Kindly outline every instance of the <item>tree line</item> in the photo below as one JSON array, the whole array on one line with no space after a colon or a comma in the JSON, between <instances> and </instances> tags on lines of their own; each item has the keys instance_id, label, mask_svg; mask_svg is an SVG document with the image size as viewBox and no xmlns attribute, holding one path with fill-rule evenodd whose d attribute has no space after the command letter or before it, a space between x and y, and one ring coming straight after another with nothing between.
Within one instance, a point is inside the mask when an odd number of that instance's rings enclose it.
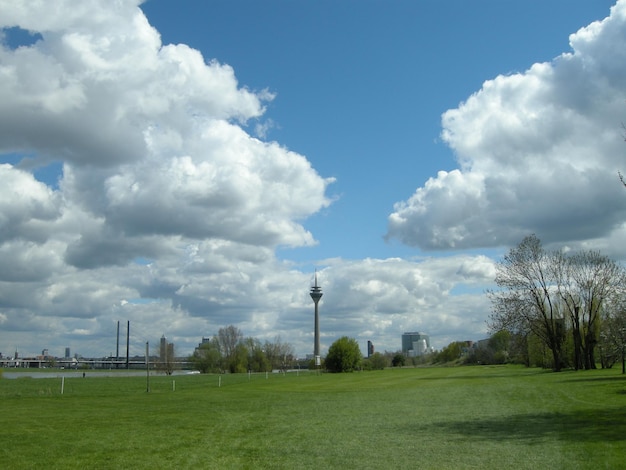
<instances>
[{"instance_id":1,"label":"tree line","mask_svg":"<svg viewBox=\"0 0 626 470\"><path fill-rule=\"evenodd\" d=\"M257 339L250 337L245 338L241 330L235 326L231 325L220 329L217 334L208 340L201 343L189 359L196 369L203 373L222 373L266 372L274 370L286 370L294 365L296 361L293 347L288 343L282 342L279 336L273 342L269 341L262 342ZM355 339L344 336L335 341L330 347L321 367L330 372L349 372L361 369L363 360L358 343ZM315 368L314 361L310 360L306 365L310 368Z\"/></svg>"},{"instance_id":2,"label":"tree line","mask_svg":"<svg viewBox=\"0 0 626 470\"><path fill-rule=\"evenodd\" d=\"M232 325L219 329L216 335L200 344L189 359L196 369L203 373L219 373L228 371L232 373L253 372L266 372L274 370L286 370L295 362L294 348L288 343L282 342L279 336L273 342L269 341L262 342L255 338L244 336L241 330Z\"/></svg>"}]
</instances>

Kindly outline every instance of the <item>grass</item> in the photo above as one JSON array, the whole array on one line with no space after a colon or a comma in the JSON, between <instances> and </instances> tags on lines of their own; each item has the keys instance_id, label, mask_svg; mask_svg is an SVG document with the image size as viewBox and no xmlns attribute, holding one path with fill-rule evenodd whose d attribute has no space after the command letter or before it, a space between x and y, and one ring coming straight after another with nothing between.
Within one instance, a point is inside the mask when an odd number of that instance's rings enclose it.
<instances>
[{"instance_id":1,"label":"grass","mask_svg":"<svg viewBox=\"0 0 626 470\"><path fill-rule=\"evenodd\" d=\"M61 379L0 379L0 401L2 421L0 428L0 460L3 468L91 469L128 468L274 468L279 469L348 468L371 469L386 468L459 469L481 468L613 469L626 467L626 378L617 370L554 373L511 366L490 367L412 368L336 375L316 373L252 375L150 377L150 393L146 393L146 377L89 377L65 379L64 394L60 395Z\"/></svg>"}]
</instances>

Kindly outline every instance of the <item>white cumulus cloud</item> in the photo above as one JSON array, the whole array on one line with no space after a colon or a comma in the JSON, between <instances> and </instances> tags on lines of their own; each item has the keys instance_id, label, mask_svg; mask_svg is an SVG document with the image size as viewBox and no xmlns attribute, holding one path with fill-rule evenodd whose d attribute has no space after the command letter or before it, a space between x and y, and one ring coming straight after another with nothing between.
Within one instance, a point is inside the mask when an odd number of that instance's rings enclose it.
<instances>
[{"instance_id":1,"label":"white cumulus cloud","mask_svg":"<svg viewBox=\"0 0 626 470\"><path fill-rule=\"evenodd\" d=\"M546 242L577 242L614 236L615 232L623 232L626 215L626 200L616 172L624 169L625 153L621 124L626 116L626 83L623 79L626 73L626 2L620 1L611 10L610 17L581 29L570 37L571 52L564 53L548 63L537 63L522 73L499 76L484 83L481 89L459 106L444 113L442 139L455 152L459 165L458 171L442 172L430 179L409 198L396 204L388 222L388 237L429 250L515 245L526 235L535 233Z\"/></svg>"},{"instance_id":2,"label":"white cumulus cloud","mask_svg":"<svg viewBox=\"0 0 626 470\"><path fill-rule=\"evenodd\" d=\"M239 85L234 69L184 44L163 44L135 0L105 1L0 2L0 156L8 163L0 164L0 249L3 261L0 271L0 306L6 330L24 331L23 344L39 343L38 334L73 335L77 338L108 336L114 318L131 317L149 330L181 329L179 342L198 341L210 316L212 329L249 319L241 299L251 288L250 276L268 277L261 268L275 264L273 250L281 246L305 246L317 243L302 221L331 203L325 192L332 179L321 177L305 157L274 142L261 141L247 133L248 120L258 121L275 94L268 90L252 91ZM62 169L55 179L36 179L34 170L55 166ZM15 45L9 41L11 30L28 31L31 41ZM270 310L255 313L256 318L276 313ZM203 282L212 282L217 290L207 289ZM268 317L262 324L273 325Z\"/></svg>"}]
</instances>

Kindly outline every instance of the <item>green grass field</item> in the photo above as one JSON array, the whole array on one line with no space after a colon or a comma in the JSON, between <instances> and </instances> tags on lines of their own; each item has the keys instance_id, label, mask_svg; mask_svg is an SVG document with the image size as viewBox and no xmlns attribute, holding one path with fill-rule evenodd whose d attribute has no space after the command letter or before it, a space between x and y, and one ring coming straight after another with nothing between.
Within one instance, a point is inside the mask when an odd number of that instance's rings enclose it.
<instances>
[{"instance_id":1,"label":"green grass field","mask_svg":"<svg viewBox=\"0 0 626 470\"><path fill-rule=\"evenodd\" d=\"M292 373L263 375L193 375L150 378L150 393L146 392L146 377L99 377L93 373L84 378L66 378L61 396L61 379L0 379L0 467L10 469L84 469L187 468L380 469L403 468L438 469L602 469L626 468L626 380L619 369L555 373L512 366L490 367L412 368L345 374Z\"/></svg>"}]
</instances>

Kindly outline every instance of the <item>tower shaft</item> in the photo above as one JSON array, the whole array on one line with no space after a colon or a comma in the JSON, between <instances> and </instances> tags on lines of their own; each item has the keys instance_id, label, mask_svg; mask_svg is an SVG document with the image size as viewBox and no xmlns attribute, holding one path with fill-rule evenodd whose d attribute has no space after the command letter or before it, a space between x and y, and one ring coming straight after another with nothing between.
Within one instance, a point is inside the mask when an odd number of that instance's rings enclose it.
<instances>
[{"instance_id":1,"label":"tower shaft","mask_svg":"<svg viewBox=\"0 0 626 470\"><path fill-rule=\"evenodd\" d=\"M314 356L319 358L320 354L320 335L319 320L319 316L318 299L315 303L315 307L314 328Z\"/></svg>"},{"instance_id":2,"label":"tower shaft","mask_svg":"<svg viewBox=\"0 0 626 470\"><path fill-rule=\"evenodd\" d=\"M314 313L315 313L314 322L314 353L315 361L316 365L319 365L320 349L320 338L319 315L319 302L323 294L321 291L321 287L318 286L317 277L317 272L315 275L315 285L311 288L310 295L315 304L315 308Z\"/></svg>"}]
</instances>

